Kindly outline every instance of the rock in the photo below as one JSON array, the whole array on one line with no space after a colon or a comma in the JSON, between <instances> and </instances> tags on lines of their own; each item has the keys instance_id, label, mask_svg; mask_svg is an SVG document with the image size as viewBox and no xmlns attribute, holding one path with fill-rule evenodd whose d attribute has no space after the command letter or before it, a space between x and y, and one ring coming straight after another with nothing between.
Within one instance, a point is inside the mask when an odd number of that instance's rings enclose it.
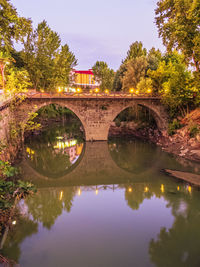
<instances>
[{"instance_id":1,"label":"rock","mask_svg":"<svg viewBox=\"0 0 200 267\"><path fill-rule=\"evenodd\" d=\"M186 149L181 151L181 154L186 154L189 150L187 147Z\"/></svg>"},{"instance_id":2,"label":"rock","mask_svg":"<svg viewBox=\"0 0 200 267\"><path fill-rule=\"evenodd\" d=\"M194 154L200 158L200 150L191 150L190 153L193 154Z\"/></svg>"},{"instance_id":3,"label":"rock","mask_svg":"<svg viewBox=\"0 0 200 267\"><path fill-rule=\"evenodd\" d=\"M200 141L200 134L196 135L196 139L199 143Z\"/></svg>"}]
</instances>

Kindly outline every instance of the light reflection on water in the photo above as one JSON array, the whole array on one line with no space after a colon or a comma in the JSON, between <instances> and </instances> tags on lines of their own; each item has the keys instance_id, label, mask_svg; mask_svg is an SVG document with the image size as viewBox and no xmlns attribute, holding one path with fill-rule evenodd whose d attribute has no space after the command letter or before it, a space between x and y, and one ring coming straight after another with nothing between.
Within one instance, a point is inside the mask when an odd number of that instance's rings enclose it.
<instances>
[{"instance_id":1,"label":"light reflection on water","mask_svg":"<svg viewBox=\"0 0 200 267\"><path fill-rule=\"evenodd\" d=\"M38 186L39 190L37 194L19 203L19 208L22 215L16 218L16 223L9 233L3 249L3 254L16 261L23 267L41 266L46 267L64 266L77 267L101 267L158 266L164 267L199 266L200 258L199 254L200 240L200 195L199 190L164 174L160 169L169 168L190 171L194 169L198 172L200 167L184 161L184 165L173 157L163 152L155 146L136 140L111 140L108 144L104 142L88 143L82 147L82 152L73 169L70 165L68 172L59 169L64 165L55 157L54 149L61 151L68 149L71 139L61 136L53 142L50 151L47 141L46 152L44 143L29 143L27 147L34 151L32 159L26 157L22 162L22 167L24 179L31 179ZM52 167L56 175L48 177L48 160L52 161L52 157L56 162ZM47 165L41 167L39 163L41 155L46 155L42 162ZM80 141L72 144L84 144ZM54 155L46 156L53 151Z\"/></svg>"}]
</instances>

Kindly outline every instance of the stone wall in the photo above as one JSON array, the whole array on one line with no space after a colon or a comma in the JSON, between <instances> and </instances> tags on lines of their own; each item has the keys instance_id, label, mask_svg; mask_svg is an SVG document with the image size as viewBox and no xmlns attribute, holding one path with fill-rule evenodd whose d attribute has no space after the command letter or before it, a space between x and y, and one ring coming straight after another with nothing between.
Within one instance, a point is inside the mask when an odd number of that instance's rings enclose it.
<instances>
[{"instance_id":1,"label":"stone wall","mask_svg":"<svg viewBox=\"0 0 200 267\"><path fill-rule=\"evenodd\" d=\"M167 115L164 109L159 100L155 99L139 99L100 98L102 99L94 98L83 98L85 99L77 98L72 99L68 98L64 99L60 98L51 99L47 98L39 98L27 99L20 105L15 117L19 121L27 121L29 117L31 112L35 112L42 107L46 106L52 103L68 108L75 113L82 123L85 131L86 142L87 141L95 140L93 141L107 140L110 126L113 121L120 112L129 107L137 105L141 105L149 108L156 121L158 128L163 135L167 135L167 128L168 122Z\"/></svg>"},{"instance_id":2,"label":"stone wall","mask_svg":"<svg viewBox=\"0 0 200 267\"><path fill-rule=\"evenodd\" d=\"M16 128L15 122L16 120L15 116L15 112L11 111L10 105L9 104L5 104L5 105L0 106L0 159L6 161L14 161L20 149L21 144L21 140L18 138L14 139L16 140L11 140L11 134L12 136L11 130L14 130L14 128ZM13 129L12 128L13 125Z\"/></svg>"}]
</instances>

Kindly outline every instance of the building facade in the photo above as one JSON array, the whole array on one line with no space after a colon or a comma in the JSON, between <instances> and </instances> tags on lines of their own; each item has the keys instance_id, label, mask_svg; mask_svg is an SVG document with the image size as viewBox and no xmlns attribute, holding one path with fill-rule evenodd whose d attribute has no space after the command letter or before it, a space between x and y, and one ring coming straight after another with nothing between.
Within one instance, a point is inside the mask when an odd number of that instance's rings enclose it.
<instances>
[{"instance_id":1,"label":"building facade","mask_svg":"<svg viewBox=\"0 0 200 267\"><path fill-rule=\"evenodd\" d=\"M88 69L90 70L72 70L71 74L71 78L72 82L71 81L71 86L77 88L79 87L83 89L93 89L100 86L100 85L97 81L96 82L94 78L94 74L92 70L93 69Z\"/></svg>"}]
</instances>

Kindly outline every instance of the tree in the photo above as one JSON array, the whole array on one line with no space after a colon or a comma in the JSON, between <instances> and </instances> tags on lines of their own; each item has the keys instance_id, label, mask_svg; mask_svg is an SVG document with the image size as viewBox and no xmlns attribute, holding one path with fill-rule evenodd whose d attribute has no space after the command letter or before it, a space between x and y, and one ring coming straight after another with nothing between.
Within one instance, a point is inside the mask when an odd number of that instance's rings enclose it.
<instances>
[{"instance_id":1,"label":"tree","mask_svg":"<svg viewBox=\"0 0 200 267\"><path fill-rule=\"evenodd\" d=\"M15 42L21 41L21 43L23 39L31 29L31 20L23 17L18 16L16 9L12 5L9 0L0 0L0 46L1 50L8 52L12 51L13 47L13 41L17 41Z\"/></svg>"},{"instance_id":2,"label":"tree","mask_svg":"<svg viewBox=\"0 0 200 267\"><path fill-rule=\"evenodd\" d=\"M191 72L187 68L186 64L183 61L183 55L179 54L175 51L170 55L165 55L162 60L159 64L157 70L148 70L147 74L152 80L152 84L154 88L154 92L158 93L161 95L163 103L168 106L171 117L172 117L178 114L178 110L183 116L187 114L186 113L185 109L188 105L192 105L194 101L194 95L198 91L193 82L194 78Z\"/></svg>"},{"instance_id":3,"label":"tree","mask_svg":"<svg viewBox=\"0 0 200 267\"><path fill-rule=\"evenodd\" d=\"M161 0L157 2L157 7L155 12L156 16L156 22L159 32L159 36L163 38L163 43L167 48L169 52L174 48L176 48L182 52L187 62L193 61L193 64L200 76L200 14L200 0Z\"/></svg>"},{"instance_id":4,"label":"tree","mask_svg":"<svg viewBox=\"0 0 200 267\"><path fill-rule=\"evenodd\" d=\"M17 69L12 66L7 70L6 75L6 85L5 89L8 94L13 96L17 94L18 93L26 92L28 88L30 88L32 84L31 84L28 72L26 70L22 69Z\"/></svg>"},{"instance_id":5,"label":"tree","mask_svg":"<svg viewBox=\"0 0 200 267\"><path fill-rule=\"evenodd\" d=\"M59 86L67 86L69 83L69 78L70 70L76 65L77 61L73 53L69 49L68 45L61 46L61 41L59 36L56 32L52 31L45 21L42 21L38 26L36 30L31 32L28 37L24 44L24 48L22 52L22 58L24 62L25 66L29 73L31 80L35 89L43 89L47 91L51 91L55 90Z\"/></svg>"},{"instance_id":6,"label":"tree","mask_svg":"<svg viewBox=\"0 0 200 267\"><path fill-rule=\"evenodd\" d=\"M162 55L160 50L158 49L156 50L153 46L149 51L147 57L148 66L147 68L152 70L156 70L158 67L160 60L161 62Z\"/></svg>"},{"instance_id":7,"label":"tree","mask_svg":"<svg viewBox=\"0 0 200 267\"><path fill-rule=\"evenodd\" d=\"M136 41L130 45L129 50L128 50L126 58L122 61L122 63L116 73L114 79L113 86L113 90L116 91L121 91L123 86L122 83L123 78L127 70L127 65L128 61L133 60L131 59L135 59L138 57L142 57L142 56L146 57L147 53L147 52L146 48L143 48L143 46L142 42L140 42Z\"/></svg>"},{"instance_id":8,"label":"tree","mask_svg":"<svg viewBox=\"0 0 200 267\"><path fill-rule=\"evenodd\" d=\"M151 93L153 90L153 82L151 78L142 77L138 83L137 85L137 89L139 92L140 93L147 93L149 89Z\"/></svg>"},{"instance_id":9,"label":"tree","mask_svg":"<svg viewBox=\"0 0 200 267\"><path fill-rule=\"evenodd\" d=\"M132 43L130 46L129 50L128 50L126 58L123 61L123 63L125 63L130 60L138 57L145 56L147 55L147 51L145 47L144 49L143 46L142 42L135 41L137 42Z\"/></svg>"},{"instance_id":10,"label":"tree","mask_svg":"<svg viewBox=\"0 0 200 267\"><path fill-rule=\"evenodd\" d=\"M143 56L139 57L137 57L130 60L126 63L126 69L127 69L122 79L122 86L123 90L127 90L131 87L136 88L136 87L139 82L141 78L145 76L145 71L147 67L147 61L145 57Z\"/></svg>"},{"instance_id":11,"label":"tree","mask_svg":"<svg viewBox=\"0 0 200 267\"><path fill-rule=\"evenodd\" d=\"M101 91L105 90L106 89L112 90L113 86L114 76L114 71L108 67L107 63L102 61L97 61L93 67L92 67L94 75L96 81L100 83L100 87Z\"/></svg>"}]
</instances>

